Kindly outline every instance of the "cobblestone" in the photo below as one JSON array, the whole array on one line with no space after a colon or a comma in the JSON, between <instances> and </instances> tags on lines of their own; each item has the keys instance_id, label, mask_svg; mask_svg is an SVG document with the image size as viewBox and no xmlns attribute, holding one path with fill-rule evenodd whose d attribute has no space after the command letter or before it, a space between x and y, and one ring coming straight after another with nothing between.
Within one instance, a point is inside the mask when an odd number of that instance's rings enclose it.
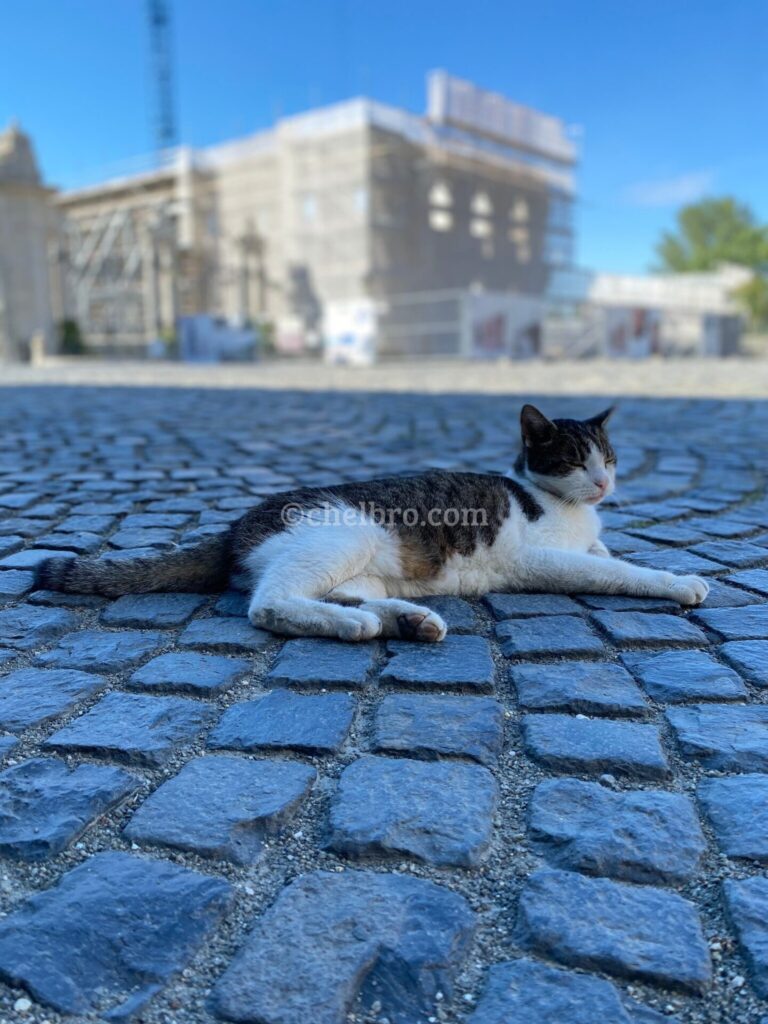
<instances>
[{"instance_id":1,"label":"cobblestone","mask_svg":"<svg viewBox=\"0 0 768 1024\"><path fill-rule=\"evenodd\" d=\"M232 590L224 593L216 602L213 609L215 614L225 616L246 617L248 609L248 598L246 594Z\"/></svg>"},{"instance_id":2,"label":"cobblestone","mask_svg":"<svg viewBox=\"0 0 768 1024\"><path fill-rule=\"evenodd\" d=\"M597 662L578 662L563 664L519 664L510 668L510 677L516 689L521 709L540 711L567 711L598 715L632 716L648 714L649 707L640 690L627 671L617 664Z\"/></svg>"},{"instance_id":3,"label":"cobblestone","mask_svg":"<svg viewBox=\"0 0 768 1024\"><path fill-rule=\"evenodd\" d=\"M757 596L723 582L711 576L708 581L710 588L706 601L707 608L713 609L722 608L736 608L754 604Z\"/></svg>"},{"instance_id":4,"label":"cobblestone","mask_svg":"<svg viewBox=\"0 0 768 1024\"><path fill-rule=\"evenodd\" d=\"M543 870L532 875L526 883L520 898L517 932L519 940L525 947L567 965L600 970L623 977L637 977L666 986L702 993L711 984L711 962L698 914L690 902L673 893L647 886L639 888L605 879L585 878L575 873L558 870Z\"/></svg>"},{"instance_id":5,"label":"cobblestone","mask_svg":"<svg viewBox=\"0 0 768 1024\"><path fill-rule=\"evenodd\" d=\"M220 1014L230 1020L257 1020L270 1024L342 1024L353 1002L359 999L363 1008L386 1007L386 1017L394 1024L421 1024L434 1010L438 991L450 999L453 977L468 948L474 925L474 916L464 898L427 880L368 872L316 873L301 876L284 890L272 908L267 911L216 988L215 1003Z\"/></svg>"},{"instance_id":6,"label":"cobblestone","mask_svg":"<svg viewBox=\"0 0 768 1024\"><path fill-rule=\"evenodd\" d=\"M761 595L768 597L768 569L754 569L737 573L727 577L728 581L756 592Z\"/></svg>"},{"instance_id":7,"label":"cobblestone","mask_svg":"<svg viewBox=\"0 0 768 1024\"><path fill-rule=\"evenodd\" d=\"M717 541L708 541L694 546L691 551L726 565L741 568L765 562L768 552L765 548L745 540L721 540Z\"/></svg>"},{"instance_id":8,"label":"cobblestone","mask_svg":"<svg viewBox=\"0 0 768 1024\"><path fill-rule=\"evenodd\" d=\"M36 548L28 548L24 550L0 559L0 570L11 569L33 569L41 562L50 557L68 557L68 553L58 549Z\"/></svg>"},{"instance_id":9,"label":"cobblestone","mask_svg":"<svg viewBox=\"0 0 768 1024\"><path fill-rule=\"evenodd\" d=\"M167 761L178 746L191 743L213 719L213 709L208 705L183 698L169 697L155 697L109 692L93 709L52 735L43 745L48 749L65 752L79 751L118 759L131 763L153 766L160 766Z\"/></svg>"},{"instance_id":10,"label":"cobblestone","mask_svg":"<svg viewBox=\"0 0 768 1024\"><path fill-rule=\"evenodd\" d=\"M124 835L131 840L190 851L204 857L230 860L238 864L251 864L260 856L265 836L277 832L290 818L307 794L316 777L316 771L308 766L289 762L264 760L252 761L224 755L212 755L189 762L178 775L166 782L143 803L126 827Z\"/></svg>"},{"instance_id":11,"label":"cobblestone","mask_svg":"<svg viewBox=\"0 0 768 1024\"><path fill-rule=\"evenodd\" d=\"M66 849L99 816L126 797L139 786L138 780L124 770L108 766L81 764L71 769L61 761L49 758L36 758L11 767L0 773L0 854L9 858L33 861L46 859Z\"/></svg>"},{"instance_id":12,"label":"cobblestone","mask_svg":"<svg viewBox=\"0 0 768 1024\"><path fill-rule=\"evenodd\" d=\"M97 551L103 542L100 535L88 532L73 533L69 532L48 534L38 537L33 544L37 546L48 549L57 549L59 555L70 553L75 553L81 555L89 555Z\"/></svg>"},{"instance_id":13,"label":"cobblestone","mask_svg":"<svg viewBox=\"0 0 768 1024\"><path fill-rule=\"evenodd\" d=\"M725 880L724 887L726 900L739 940L749 964L753 985L758 994L768 998L768 879L761 877L739 880Z\"/></svg>"},{"instance_id":14,"label":"cobblestone","mask_svg":"<svg viewBox=\"0 0 768 1024\"><path fill-rule=\"evenodd\" d=\"M530 833L537 847L553 866L633 882L660 884L678 884L688 881L698 869L706 844L691 801L678 794L652 790L615 793L599 785L574 779L554 779L540 783L533 795L530 812Z\"/></svg>"},{"instance_id":15,"label":"cobblestone","mask_svg":"<svg viewBox=\"0 0 768 1024\"><path fill-rule=\"evenodd\" d=\"M285 643L273 667L266 678L267 684L284 687L337 686L363 688L368 681L373 669L376 648L374 644L352 644L321 639L295 639Z\"/></svg>"},{"instance_id":16,"label":"cobblestone","mask_svg":"<svg viewBox=\"0 0 768 1024\"><path fill-rule=\"evenodd\" d=\"M107 606L101 613L100 620L103 624L111 626L146 627L175 627L188 621L195 612L206 600L202 595L175 593L155 593L149 594L128 595L119 598Z\"/></svg>"},{"instance_id":17,"label":"cobblestone","mask_svg":"<svg viewBox=\"0 0 768 1024\"><path fill-rule=\"evenodd\" d=\"M666 715L675 733L683 756L697 759L707 768L725 771L745 772L768 771L768 705L733 706L712 704L670 709Z\"/></svg>"},{"instance_id":18,"label":"cobblestone","mask_svg":"<svg viewBox=\"0 0 768 1024\"><path fill-rule=\"evenodd\" d=\"M163 640L161 633L153 631L137 631L109 632L97 630L85 630L64 636L56 646L49 651L37 656L37 663L44 666L61 667L81 667L89 671L114 672L134 665L156 650Z\"/></svg>"},{"instance_id":19,"label":"cobblestone","mask_svg":"<svg viewBox=\"0 0 768 1024\"><path fill-rule=\"evenodd\" d=\"M601 772L618 774L640 779L664 779L670 775L670 767L661 746L659 730L655 725L590 719L562 714L528 714L523 717L522 724L525 747L530 756L542 764L552 769L593 774Z\"/></svg>"},{"instance_id":20,"label":"cobblestone","mask_svg":"<svg viewBox=\"0 0 768 1024\"><path fill-rule=\"evenodd\" d=\"M16 984L23 983L38 1000L64 1013L84 1013L106 1007L125 1016L139 1009L169 976L183 966L216 923L229 903L231 888L224 880L209 877L163 861L140 859L117 851L96 855L63 876L57 886L32 896L24 906L0 921L0 975Z\"/></svg>"},{"instance_id":21,"label":"cobblestone","mask_svg":"<svg viewBox=\"0 0 768 1024\"><path fill-rule=\"evenodd\" d=\"M163 654L153 659L132 674L129 681L130 686L137 689L152 691L174 691L202 695L208 695L226 690L248 673L251 667L249 662L243 659L186 652Z\"/></svg>"},{"instance_id":22,"label":"cobblestone","mask_svg":"<svg viewBox=\"0 0 768 1024\"><path fill-rule=\"evenodd\" d=\"M355 699L347 694L298 694L289 690L277 689L255 700L240 702L227 710L209 738L209 747L235 749L246 751L291 749L309 753L335 753L340 749L350 730L355 712Z\"/></svg>"},{"instance_id":23,"label":"cobblestone","mask_svg":"<svg viewBox=\"0 0 768 1024\"><path fill-rule=\"evenodd\" d=\"M77 670L42 670L33 668L18 670L6 676L0 689L0 728L16 732L44 723L75 706L77 702L95 693L106 684L102 677Z\"/></svg>"},{"instance_id":24,"label":"cobblestone","mask_svg":"<svg viewBox=\"0 0 768 1024\"><path fill-rule=\"evenodd\" d=\"M46 609L22 604L15 607L0 611L0 645L22 651L35 649L53 641L62 634L74 628L78 624L77 616L70 612L62 610Z\"/></svg>"},{"instance_id":25,"label":"cobblestone","mask_svg":"<svg viewBox=\"0 0 768 1024\"><path fill-rule=\"evenodd\" d=\"M488 607L495 619L500 620L512 618L523 618L544 615L571 615L581 611L579 605L571 598L563 595L549 594L489 594L484 598L484 602Z\"/></svg>"},{"instance_id":26,"label":"cobblestone","mask_svg":"<svg viewBox=\"0 0 768 1024\"><path fill-rule=\"evenodd\" d=\"M768 639L768 604L735 608L720 608L695 612L692 617L698 622L714 632L723 640L733 640Z\"/></svg>"},{"instance_id":27,"label":"cobblestone","mask_svg":"<svg viewBox=\"0 0 768 1024\"><path fill-rule=\"evenodd\" d=\"M481 691L489 691L493 688L494 666L488 641L478 636L453 636L449 634L441 644L418 645L399 641L390 641L387 646L393 656L383 669L380 677L382 682L422 687L465 688Z\"/></svg>"},{"instance_id":28,"label":"cobblestone","mask_svg":"<svg viewBox=\"0 0 768 1024\"><path fill-rule=\"evenodd\" d=\"M198 619L190 623L180 636L179 641L180 646L198 649L208 649L226 652L254 652L262 649L273 639L265 631L254 629L247 620L215 616L210 618Z\"/></svg>"},{"instance_id":29,"label":"cobblestone","mask_svg":"<svg viewBox=\"0 0 768 1024\"><path fill-rule=\"evenodd\" d=\"M505 655L513 657L559 656L598 656L604 653L604 645L581 617L566 615L558 615L534 619L508 619L496 625L496 634L502 642L501 649Z\"/></svg>"},{"instance_id":30,"label":"cobblestone","mask_svg":"<svg viewBox=\"0 0 768 1024\"><path fill-rule=\"evenodd\" d=\"M33 573L20 570L8 570L0 573L0 597L17 597L27 593L32 589L34 581Z\"/></svg>"},{"instance_id":31,"label":"cobblestone","mask_svg":"<svg viewBox=\"0 0 768 1024\"><path fill-rule=\"evenodd\" d=\"M747 697L746 687L737 673L722 665L706 652L698 651L665 651L661 653L644 654L626 653L622 655L622 661L638 678L642 687L650 697L659 702L678 703L697 700L714 700L743 699Z\"/></svg>"},{"instance_id":32,"label":"cobblestone","mask_svg":"<svg viewBox=\"0 0 768 1024\"><path fill-rule=\"evenodd\" d=\"M373 749L378 752L398 752L424 757L464 756L492 766L501 754L503 737L503 707L498 701L485 697L393 694L384 698L375 715L373 739Z\"/></svg>"},{"instance_id":33,"label":"cobblestone","mask_svg":"<svg viewBox=\"0 0 768 1024\"><path fill-rule=\"evenodd\" d=\"M666 549L650 552L633 553L627 556L627 560L647 568L681 574L707 575L725 568L723 564L685 550L677 548L664 548Z\"/></svg>"},{"instance_id":34,"label":"cobblestone","mask_svg":"<svg viewBox=\"0 0 768 1024\"><path fill-rule=\"evenodd\" d=\"M112 547L121 549L156 548L160 550L170 548L173 544L176 536L173 530L161 528L135 528L116 531L108 540Z\"/></svg>"},{"instance_id":35,"label":"cobblestone","mask_svg":"<svg viewBox=\"0 0 768 1024\"><path fill-rule=\"evenodd\" d=\"M623 400L611 426L620 461L617 502L602 511L605 543L632 561L667 570L704 571L712 588L703 608L688 611L665 599L593 594L489 594L423 597L450 625L444 645L286 640L249 626L247 593L136 595L120 600L33 590L33 567L41 557L83 550L112 559L152 554L221 529L263 496L299 484L325 485L443 464L479 471L504 471L514 453L509 396L332 394L166 389L4 389L0 407L0 609L13 642L0 641L0 835L40 853L38 860L0 848L0 929L17 920L38 955L16 955L16 936L0 942L0 1021L58 1022L46 985L78 1001L77 1020L110 1013L154 1024L211 1024L215 1014L279 1024L505 1024L509 1021L620 1024L766 1024L768 1008L756 981L764 908L754 892L736 911L719 884L745 885L765 875L768 657L768 402ZM81 867L93 881L92 897L58 904L55 929L20 915L30 898L52 897ZM513 927L543 864L561 880L533 899L545 927L532 954ZM227 916L185 902L190 871L206 885L232 885ZM328 846L342 779L359 848L344 853ZM595 412L593 399L540 399L541 408L566 416ZM124 867L99 869L100 857L118 849L143 880L122 885ZM716 959L711 988L699 998L707 963L694 926L700 920ZM299 780L279 787L271 806L257 780L273 772ZM182 873L156 888L153 865ZM36 783L32 764L49 765Z\"/></svg>"},{"instance_id":36,"label":"cobblestone","mask_svg":"<svg viewBox=\"0 0 768 1024\"><path fill-rule=\"evenodd\" d=\"M693 624L687 620L678 616L652 613L602 611L593 613L591 617L605 632L613 643L619 646L652 646L703 645L707 643L706 635Z\"/></svg>"},{"instance_id":37,"label":"cobblestone","mask_svg":"<svg viewBox=\"0 0 768 1024\"><path fill-rule=\"evenodd\" d=\"M97 595L73 594L47 590L35 590L26 597L30 604L51 607L76 608L99 608L105 604L107 598Z\"/></svg>"},{"instance_id":38,"label":"cobblestone","mask_svg":"<svg viewBox=\"0 0 768 1024\"><path fill-rule=\"evenodd\" d=\"M768 863L768 776L759 774L746 774L733 777L703 779L698 788L698 797L712 826L720 849L730 857L738 857Z\"/></svg>"},{"instance_id":39,"label":"cobblestone","mask_svg":"<svg viewBox=\"0 0 768 1024\"><path fill-rule=\"evenodd\" d=\"M511 962L496 964L490 968L481 999L476 1010L469 1018L469 1024L544 1024L658 1024L663 1021L672 1024L671 1018L623 1002L619 989L605 980L571 972L527 959L522 958Z\"/></svg>"},{"instance_id":40,"label":"cobblestone","mask_svg":"<svg viewBox=\"0 0 768 1024\"><path fill-rule=\"evenodd\" d=\"M603 595L583 594L578 596L581 602L591 608L602 610L618 612L630 611L653 612L669 612L678 613L679 605L669 600L662 598L633 597L624 595Z\"/></svg>"},{"instance_id":41,"label":"cobblestone","mask_svg":"<svg viewBox=\"0 0 768 1024\"><path fill-rule=\"evenodd\" d=\"M750 682L759 687L768 687L768 640L753 640L751 641L732 641L724 644L718 649L721 656Z\"/></svg>"},{"instance_id":42,"label":"cobblestone","mask_svg":"<svg viewBox=\"0 0 768 1024\"><path fill-rule=\"evenodd\" d=\"M482 766L443 762L436 763L365 756L345 769L331 807L329 847L339 852L359 857L374 854L409 854L430 864L471 867L477 864L490 842L492 819L497 800L497 787L492 775Z\"/></svg>"}]
</instances>

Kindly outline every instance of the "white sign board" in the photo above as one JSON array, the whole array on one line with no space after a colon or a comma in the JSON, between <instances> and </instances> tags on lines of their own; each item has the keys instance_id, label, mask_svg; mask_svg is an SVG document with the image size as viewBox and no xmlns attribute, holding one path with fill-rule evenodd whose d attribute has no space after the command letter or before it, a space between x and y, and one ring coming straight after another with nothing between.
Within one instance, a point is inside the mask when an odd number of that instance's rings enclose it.
<instances>
[{"instance_id":1,"label":"white sign board","mask_svg":"<svg viewBox=\"0 0 768 1024\"><path fill-rule=\"evenodd\" d=\"M373 365L376 357L376 305L370 298L328 302L324 314L324 347L325 361L330 363L363 366Z\"/></svg>"}]
</instances>

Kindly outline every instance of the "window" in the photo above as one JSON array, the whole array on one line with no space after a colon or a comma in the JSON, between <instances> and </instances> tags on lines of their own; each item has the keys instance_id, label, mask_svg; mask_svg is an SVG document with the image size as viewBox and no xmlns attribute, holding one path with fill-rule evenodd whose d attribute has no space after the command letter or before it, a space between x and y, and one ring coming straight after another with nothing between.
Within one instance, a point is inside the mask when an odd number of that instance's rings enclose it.
<instances>
[{"instance_id":1,"label":"window","mask_svg":"<svg viewBox=\"0 0 768 1024\"><path fill-rule=\"evenodd\" d=\"M527 223L530 217L530 210L528 201L522 197L515 200L510 211L510 218L513 222L520 223Z\"/></svg>"},{"instance_id":2,"label":"window","mask_svg":"<svg viewBox=\"0 0 768 1024\"><path fill-rule=\"evenodd\" d=\"M473 217L470 223L470 233L473 237L480 238L488 238L492 236L493 232L493 227L492 222L483 218Z\"/></svg>"},{"instance_id":3,"label":"window","mask_svg":"<svg viewBox=\"0 0 768 1024\"><path fill-rule=\"evenodd\" d=\"M488 240L492 239L494 230L493 221L493 205L486 192L478 192L473 196L470 206L471 215L469 228L471 236L483 240L483 253L488 259L492 254L492 245Z\"/></svg>"},{"instance_id":4,"label":"window","mask_svg":"<svg viewBox=\"0 0 768 1024\"><path fill-rule=\"evenodd\" d=\"M318 206L316 196L311 193L306 193L301 197L300 206L302 219L305 224L314 224L317 220Z\"/></svg>"},{"instance_id":5,"label":"window","mask_svg":"<svg viewBox=\"0 0 768 1024\"><path fill-rule=\"evenodd\" d=\"M515 249L516 257L519 262L524 263L530 262L531 257L530 236L529 227L525 224L510 227L508 236Z\"/></svg>"},{"instance_id":6,"label":"window","mask_svg":"<svg viewBox=\"0 0 768 1024\"><path fill-rule=\"evenodd\" d=\"M471 212L475 215L486 217L490 217L493 213L493 207L488 195L484 192L478 192L473 198L471 202Z\"/></svg>"},{"instance_id":7,"label":"window","mask_svg":"<svg viewBox=\"0 0 768 1024\"><path fill-rule=\"evenodd\" d=\"M432 230L439 232L449 231L453 226L453 218L452 207L453 201L450 189L444 182L438 181L433 184L429 192L429 224Z\"/></svg>"},{"instance_id":8,"label":"window","mask_svg":"<svg viewBox=\"0 0 768 1024\"><path fill-rule=\"evenodd\" d=\"M449 210L439 209L431 209L429 212L429 224L432 229L439 232L449 231L453 225L453 218L452 214Z\"/></svg>"},{"instance_id":9,"label":"window","mask_svg":"<svg viewBox=\"0 0 768 1024\"><path fill-rule=\"evenodd\" d=\"M551 193L548 214L548 226L551 228L567 231L571 229L571 223L572 205L570 200L561 195Z\"/></svg>"},{"instance_id":10,"label":"window","mask_svg":"<svg viewBox=\"0 0 768 1024\"><path fill-rule=\"evenodd\" d=\"M551 266L556 266L560 267L570 265L572 261L572 241L569 235L562 234L555 232L548 232L545 239L545 261Z\"/></svg>"},{"instance_id":11,"label":"window","mask_svg":"<svg viewBox=\"0 0 768 1024\"><path fill-rule=\"evenodd\" d=\"M353 203L355 212L358 216L363 217L367 214L369 206L369 194L368 190L365 186L361 186L355 189L353 196Z\"/></svg>"},{"instance_id":12,"label":"window","mask_svg":"<svg viewBox=\"0 0 768 1024\"><path fill-rule=\"evenodd\" d=\"M430 190L429 197L430 206L435 207L452 207L452 195L448 186L442 182L436 182Z\"/></svg>"}]
</instances>

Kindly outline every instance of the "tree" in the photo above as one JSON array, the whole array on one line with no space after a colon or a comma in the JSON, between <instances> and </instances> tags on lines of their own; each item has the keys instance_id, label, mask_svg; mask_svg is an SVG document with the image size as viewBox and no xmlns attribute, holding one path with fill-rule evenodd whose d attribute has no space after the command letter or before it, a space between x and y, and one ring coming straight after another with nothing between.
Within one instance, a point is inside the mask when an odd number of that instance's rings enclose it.
<instances>
[{"instance_id":1,"label":"tree","mask_svg":"<svg viewBox=\"0 0 768 1024\"><path fill-rule=\"evenodd\" d=\"M754 278L746 284L737 289L734 293L735 298L745 307L748 312L751 326L759 331L768 328L768 278L757 273Z\"/></svg>"},{"instance_id":2,"label":"tree","mask_svg":"<svg viewBox=\"0 0 768 1024\"><path fill-rule=\"evenodd\" d=\"M685 272L714 270L723 263L744 265L755 270L755 276L752 281L738 289L734 295L747 311L753 328L768 327L768 226L758 224L750 208L730 197L708 199L682 208L677 215L677 232L664 232L656 250L661 262L662 271Z\"/></svg>"},{"instance_id":3,"label":"tree","mask_svg":"<svg viewBox=\"0 0 768 1024\"><path fill-rule=\"evenodd\" d=\"M673 272L705 271L716 269L721 263L736 263L757 269L768 262L768 228L758 224L750 208L730 197L708 199L682 208L677 215L677 232L664 232L656 250L661 262L661 269Z\"/></svg>"},{"instance_id":4,"label":"tree","mask_svg":"<svg viewBox=\"0 0 768 1024\"><path fill-rule=\"evenodd\" d=\"M61 355L77 356L84 355L88 352L78 324L74 319L65 319L59 323L59 351Z\"/></svg>"}]
</instances>

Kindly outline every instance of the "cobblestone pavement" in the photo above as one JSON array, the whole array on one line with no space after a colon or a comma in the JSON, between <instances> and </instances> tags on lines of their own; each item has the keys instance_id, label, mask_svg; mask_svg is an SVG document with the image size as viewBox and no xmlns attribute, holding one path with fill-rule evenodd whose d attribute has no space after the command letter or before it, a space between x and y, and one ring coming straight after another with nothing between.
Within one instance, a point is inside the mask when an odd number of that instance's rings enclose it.
<instances>
[{"instance_id":1,"label":"cobblestone pavement","mask_svg":"<svg viewBox=\"0 0 768 1024\"><path fill-rule=\"evenodd\" d=\"M516 446L518 399L506 397L252 391L21 387L0 389L0 746L0 1021L74 1021L100 1016L148 1022L260 1021L269 1024L511 1024L654 1024L662 1021L758 1024L768 1018L768 505L768 402L626 399L614 423L621 481L615 504L604 512L607 546L637 563L706 574L713 590L703 608L686 614L663 600L519 594L433 600L452 628L442 646L277 639L248 626L242 595L142 595L111 601L33 591L31 567L49 552L128 553L160 550L220 529L261 496L298 483L315 484L434 466L494 470L506 469ZM551 415L595 413L594 401L566 397L539 401Z\"/></svg>"}]
</instances>

